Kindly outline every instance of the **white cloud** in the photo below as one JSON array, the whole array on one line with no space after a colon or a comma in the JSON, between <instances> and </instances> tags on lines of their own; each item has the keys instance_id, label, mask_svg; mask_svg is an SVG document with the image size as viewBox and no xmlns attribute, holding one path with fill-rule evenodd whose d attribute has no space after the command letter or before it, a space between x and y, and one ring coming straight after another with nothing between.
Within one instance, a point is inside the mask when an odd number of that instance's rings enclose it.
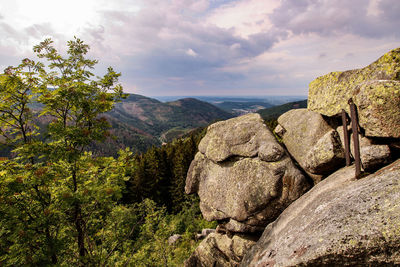
<instances>
[{"instance_id":1,"label":"white cloud","mask_svg":"<svg viewBox=\"0 0 400 267\"><path fill-rule=\"evenodd\" d=\"M381 15L382 11L379 8L379 2L382 0L370 0L367 9L367 15L370 16L377 16Z\"/></svg>"},{"instance_id":2,"label":"white cloud","mask_svg":"<svg viewBox=\"0 0 400 267\"><path fill-rule=\"evenodd\" d=\"M236 35L246 38L251 35L266 31L270 29L272 25L267 15L271 14L274 9L279 6L279 0L243 0L233 2L222 6L211 12L207 19L207 22L226 29L234 29Z\"/></svg>"},{"instance_id":3,"label":"white cloud","mask_svg":"<svg viewBox=\"0 0 400 267\"><path fill-rule=\"evenodd\" d=\"M192 57L196 57L199 55L197 53L190 48L186 50L186 54Z\"/></svg>"}]
</instances>

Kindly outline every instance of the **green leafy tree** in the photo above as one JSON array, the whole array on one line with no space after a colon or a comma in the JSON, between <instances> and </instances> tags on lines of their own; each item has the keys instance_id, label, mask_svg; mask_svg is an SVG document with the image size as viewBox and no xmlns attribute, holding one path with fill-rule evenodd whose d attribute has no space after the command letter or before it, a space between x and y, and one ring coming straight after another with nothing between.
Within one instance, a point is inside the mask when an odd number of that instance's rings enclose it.
<instances>
[{"instance_id":1,"label":"green leafy tree","mask_svg":"<svg viewBox=\"0 0 400 267\"><path fill-rule=\"evenodd\" d=\"M79 163L84 150L95 140L104 140L109 123L103 118L99 118L99 115L112 109L113 103L122 96L122 87L118 85L114 86L120 76L110 68L105 76L97 80L91 78L95 75L90 71L98 61L84 58L90 47L78 39L68 42L68 57L63 58L52 45L52 41L48 39L33 48L39 58L43 58L51 63L47 66L53 71L43 75L43 85L40 89L39 101L45 105L41 115L48 115L55 118L49 125L49 134L53 142L48 143L47 155L48 161L61 161L66 162L66 186L74 194L74 199L66 211L70 216L70 221L75 225L79 254L80 258L86 256L87 250L85 243L85 221L82 209L80 191L87 177L83 175L79 175L82 168ZM111 89L115 93L108 93Z\"/></svg>"},{"instance_id":2,"label":"green leafy tree","mask_svg":"<svg viewBox=\"0 0 400 267\"><path fill-rule=\"evenodd\" d=\"M5 141L14 147L14 157L4 162L0 167L0 262L13 265L43 265L64 263L78 265L83 265L101 259L95 245L102 241L96 238L103 227L108 215L112 211L121 195L125 176L124 163L130 155L128 151L122 153L118 161L111 158L95 158L86 151L92 142L104 140L107 136L108 122L100 115L112 109L114 102L123 97L122 87L117 84L119 75L110 67L105 76L95 78L91 71L98 61L85 58L90 47L77 38L68 42L67 57L61 56L53 46L51 40L47 39L33 48L39 58L46 60L47 66L25 58L18 67L9 67L1 77L0 84L0 129ZM34 121L36 115L50 121L46 137L39 138ZM36 102L41 104L40 111L32 109Z\"/></svg>"}]
</instances>

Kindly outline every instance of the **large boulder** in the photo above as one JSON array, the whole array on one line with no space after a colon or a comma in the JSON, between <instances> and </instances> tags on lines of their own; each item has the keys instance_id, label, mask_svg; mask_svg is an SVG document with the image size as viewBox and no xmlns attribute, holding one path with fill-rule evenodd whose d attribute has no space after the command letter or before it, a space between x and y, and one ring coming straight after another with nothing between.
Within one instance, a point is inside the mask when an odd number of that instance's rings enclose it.
<instances>
[{"instance_id":1,"label":"large boulder","mask_svg":"<svg viewBox=\"0 0 400 267\"><path fill-rule=\"evenodd\" d=\"M344 151L342 147L338 133L328 124L320 114L306 109L295 109L285 113L278 118L279 127L275 131L282 139L289 152L304 170L313 178L315 183L319 182L323 176L329 174L336 169L344 164Z\"/></svg>"},{"instance_id":2,"label":"large boulder","mask_svg":"<svg viewBox=\"0 0 400 267\"><path fill-rule=\"evenodd\" d=\"M400 160L398 160L375 173L358 180L354 179L354 166L346 167L329 176L292 204L281 214L277 220L268 225L259 241L245 256L240 266L396 266L400 264Z\"/></svg>"},{"instance_id":3,"label":"large boulder","mask_svg":"<svg viewBox=\"0 0 400 267\"><path fill-rule=\"evenodd\" d=\"M292 202L308 190L309 185L304 175L297 169L292 161L267 128L258 114L253 114L231 119L226 124L218 123L217 126L210 126L209 130L201 143L202 147L191 164L187 175L185 193L198 193L200 200L200 208L205 219L224 221L224 227L230 231L237 232L253 232L262 230L268 223L272 221ZM250 138L247 143L240 142L243 149L236 149L234 153L229 149L225 150L227 142L224 138L233 139L227 134L234 135L238 132L249 132L251 128L252 135L263 138ZM244 157L248 148L255 144L256 149L248 157ZM219 155L217 151L229 151ZM216 128L221 132L221 136L216 132ZM234 124L235 131L231 130ZM225 124L228 128L220 126ZM207 146L213 146L212 150Z\"/></svg>"},{"instance_id":4,"label":"large boulder","mask_svg":"<svg viewBox=\"0 0 400 267\"><path fill-rule=\"evenodd\" d=\"M184 266L191 267L203 267L214 266L219 267L238 266L246 252L256 243L256 239L252 236L242 235L235 235L232 237L217 233L210 233L199 245L189 258L185 261Z\"/></svg>"},{"instance_id":5,"label":"large boulder","mask_svg":"<svg viewBox=\"0 0 400 267\"><path fill-rule=\"evenodd\" d=\"M358 108L359 120L360 125L365 131L365 135L372 137L383 137L400 138L400 48L397 48L384 55L376 61L365 68L341 72L333 72L318 78L310 83L309 87L308 104L308 109L318 112L324 115L331 116L339 114L343 108L349 113L349 108L348 101L351 97Z\"/></svg>"},{"instance_id":6,"label":"large boulder","mask_svg":"<svg viewBox=\"0 0 400 267\"><path fill-rule=\"evenodd\" d=\"M276 142L271 142L274 138L271 132L266 130L266 126L262 123L261 117L257 114L253 113L236 118L218 122L213 124L208 127L206 136L201 141L199 144L199 151L209 159L215 162L221 162L233 156L251 157L255 157L259 152L270 156L278 157L266 161L278 161L280 156L284 154L280 145L276 145Z\"/></svg>"},{"instance_id":7,"label":"large boulder","mask_svg":"<svg viewBox=\"0 0 400 267\"><path fill-rule=\"evenodd\" d=\"M192 163L188 173L187 184L188 185L193 183L188 182L194 179L198 182L198 188L197 192L200 198L200 207L203 215L206 220L224 220L231 219L230 223L227 227L233 231L243 232L261 230L258 228L248 228L239 225L244 224L252 226L263 226L272 221L293 201L302 195L309 187L304 176L294 165L290 158L287 156L282 160L275 162L265 162L257 158L242 158L217 164L207 158L199 152Z\"/></svg>"}]
</instances>

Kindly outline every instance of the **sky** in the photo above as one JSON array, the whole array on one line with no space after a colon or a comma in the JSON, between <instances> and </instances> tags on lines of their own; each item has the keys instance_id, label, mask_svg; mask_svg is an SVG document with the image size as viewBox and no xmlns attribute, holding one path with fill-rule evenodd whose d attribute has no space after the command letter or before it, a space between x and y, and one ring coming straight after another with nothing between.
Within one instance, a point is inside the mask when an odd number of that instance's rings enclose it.
<instances>
[{"instance_id":1,"label":"sky","mask_svg":"<svg viewBox=\"0 0 400 267\"><path fill-rule=\"evenodd\" d=\"M32 47L46 38L52 38L57 49L65 53L66 42L77 36L90 46L89 58L100 60L95 72L99 75L104 74L109 65L122 74L120 81L125 92L153 96L185 96L208 95L230 96L257 95L307 95L309 83L317 77L331 72L359 68L368 65L390 50L400 46L400 0L394 0L111 0L0 0L0 71L11 65L18 65L23 58L34 58Z\"/></svg>"}]
</instances>

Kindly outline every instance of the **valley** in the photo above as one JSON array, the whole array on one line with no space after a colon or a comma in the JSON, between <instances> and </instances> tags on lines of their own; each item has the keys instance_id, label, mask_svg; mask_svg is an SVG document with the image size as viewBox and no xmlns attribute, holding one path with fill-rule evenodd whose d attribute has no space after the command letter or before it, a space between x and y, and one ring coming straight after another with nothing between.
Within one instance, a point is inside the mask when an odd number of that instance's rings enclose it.
<instances>
[{"instance_id":1,"label":"valley","mask_svg":"<svg viewBox=\"0 0 400 267\"><path fill-rule=\"evenodd\" d=\"M113 136L108 138L107 142L95 144L93 149L102 155L116 156L118 150L129 146L134 152L144 152L152 146L160 146L188 133L197 128L206 126L215 121L227 119L252 112L267 113L270 108L274 108L273 115L278 116L284 112L292 108L304 107L304 100L300 105L295 101L293 105L287 104L287 101L300 98L301 97L273 96L269 98L257 98L207 97L189 97L177 99L171 97L158 99L148 97L136 94L129 94L127 98L116 104L113 110L105 114L107 119L111 125L110 135ZM286 106L277 105L269 103L282 103L286 103ZM171 101L164 102L160 101L162 99Z\"/></svg>"}]
</instances>

